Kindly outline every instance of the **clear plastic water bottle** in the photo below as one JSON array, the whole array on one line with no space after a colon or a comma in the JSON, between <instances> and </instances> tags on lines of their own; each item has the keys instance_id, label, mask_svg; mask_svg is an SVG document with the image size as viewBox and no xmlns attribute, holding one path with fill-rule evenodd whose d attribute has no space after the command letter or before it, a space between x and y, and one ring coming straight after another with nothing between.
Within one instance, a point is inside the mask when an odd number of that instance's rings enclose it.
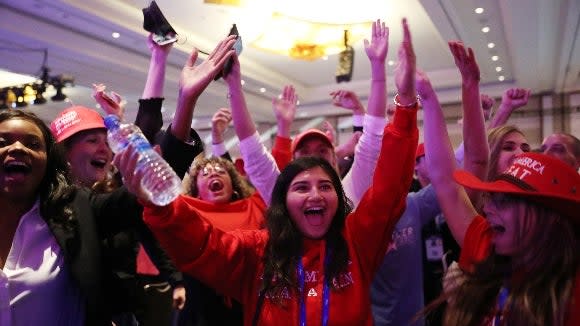
<instances>
[{"instance_id":1,"label":"clear plastic water bottle","mask_svg":"<svg viewBox=\"0 0 580 326\"><path fill-rule=\"evenodd\" d=\"M144 170L143 177L140 183L142 188L150 201L156 205L161 206L165 206L174 200L182 191L180 179L169 165L151 146L138 127L133 124L126 123L122 123L116 115L108 115L104 120L106 126L108 130L107 136L109 145L114 153L121 153L129 144L133 145L140 155L136 167L136 172Z\"/></svg>"}]
</instances>

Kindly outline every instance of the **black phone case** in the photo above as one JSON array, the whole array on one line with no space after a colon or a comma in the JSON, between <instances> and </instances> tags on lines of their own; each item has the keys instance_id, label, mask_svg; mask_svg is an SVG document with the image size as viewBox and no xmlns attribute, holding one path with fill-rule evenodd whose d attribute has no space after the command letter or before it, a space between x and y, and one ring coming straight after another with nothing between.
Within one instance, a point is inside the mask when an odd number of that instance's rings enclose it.
<instances>
[{"instance_id":1,"label":"black phone case","mask_svg":"<svg viewBox=\"0 0 580 326\"><path fill-rule=\"evenodd\" d=\"M214 81L216 81L221 78L227 76L230 72L232 68L233 64L233 58L230 58L225 64L221 72L220 72L214 77ZM236 24L233 24L228 35L234 35L239 36L239 32L238 32Z\"/></svg>"}]
</instances>

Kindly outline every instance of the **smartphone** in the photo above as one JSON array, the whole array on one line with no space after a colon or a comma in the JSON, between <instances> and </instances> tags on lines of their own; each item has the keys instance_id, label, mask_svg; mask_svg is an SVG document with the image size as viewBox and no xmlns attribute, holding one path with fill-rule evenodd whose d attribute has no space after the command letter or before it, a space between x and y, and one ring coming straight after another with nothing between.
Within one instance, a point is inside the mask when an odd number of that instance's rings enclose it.
<instances>
[{"instance_id":1,"label":"smartphone","mask_svg":"<svg viewBox=\"0 0 580 326\"><path fill-rule=\"evenodd\" d=\"M242 39L238 32L236 24L233 24L228 35L236 35L236 40L233 46L233 47L235 51L238 56L241 54L243 48ZM230 72L232 68L233 62L233 58L230 58L225 64L223 70L219 73L218 73L214 79L214 80L218 80L219 78L227 76Z\"/></svg>"},{"instance_id":2,"label":"smartphone","mask_svg":"<svg viewBox=\"0 0 580 326\"><path fill-rule=\"evenodd\" d=\"M152 39L154 40L153 41L160 45L164 45L176 42L178 39L178 38L177 34L174 34L170 33L165 35L153 34Z\"/></svg>"}]
</instances>

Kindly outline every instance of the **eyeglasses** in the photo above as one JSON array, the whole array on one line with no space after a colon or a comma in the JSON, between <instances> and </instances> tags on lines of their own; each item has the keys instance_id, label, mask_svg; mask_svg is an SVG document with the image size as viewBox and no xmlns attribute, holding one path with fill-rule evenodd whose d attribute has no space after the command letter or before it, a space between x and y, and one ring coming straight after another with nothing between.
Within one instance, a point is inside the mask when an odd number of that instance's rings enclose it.
<instances>
[{"instance_id":1,"label":"eyeglasses","mask_svg":"<svg viewBox=\"0 0 580 326\"><path fill-rule=\"evenodd\" d=\"M216 173L220 175L226 175L227 173L226 169L220 165L218 164L210 165L212 164L208 164L200 171L201 175L205 177L211 174Z\"/></svg>"}]
</instances>

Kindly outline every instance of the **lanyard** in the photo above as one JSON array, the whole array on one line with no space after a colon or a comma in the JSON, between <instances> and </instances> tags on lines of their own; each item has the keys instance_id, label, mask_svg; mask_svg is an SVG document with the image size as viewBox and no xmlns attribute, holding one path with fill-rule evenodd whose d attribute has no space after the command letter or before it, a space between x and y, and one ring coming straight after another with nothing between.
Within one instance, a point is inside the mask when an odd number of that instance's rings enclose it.
<instances>
[{"instance_id":1,"label":"lanyard","mask_svg":"<svg viewBox=\"0 0 580 326\"><path fill-rule=\"evenodd\" d=\"M302 261L302 257L300 257L297 266L298 281L299 291L300 313L300 321L299 326L306 326L306 307L304 295L305 283L305 274L303 265ZM323 296L322 319L322 326L327 326L329 317L329 280L324 279L323 286ZM331 254L327 246L325 255L324 264L325 270L328 265L330 258Z\"/></svg>"},{"instance_id":2,"label":"lanyard","mask_svg":"<svg viewBox=\"0 0 580 326\"><path fill-rule=\"evenodd\" d=\"M498 310L494 319L493 325L495 326L499 326L503 312L508 296L508 290L507 288L502 286L499 293L498 300Z\"/></svg>"}]
</instances>

